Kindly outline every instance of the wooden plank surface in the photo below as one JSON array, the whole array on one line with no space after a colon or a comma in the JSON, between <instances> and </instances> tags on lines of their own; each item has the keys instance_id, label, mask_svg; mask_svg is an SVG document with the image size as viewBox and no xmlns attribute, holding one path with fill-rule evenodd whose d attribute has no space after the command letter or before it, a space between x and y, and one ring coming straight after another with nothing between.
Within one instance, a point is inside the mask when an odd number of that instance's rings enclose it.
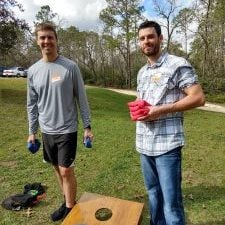
<instances>
[{"instance_id":1,"label":"wooden plank surface","mask_svg":"<svg viewBox=\"0 0 225 225\"><path fill-rule=\"evenodd\" d=\"M61 225L136 225L140 224L142 212L144 204L136 202L124 200L92 193L85 192L81 197L78 203L74 207L65 219ZM112 210L112 217L105 221L101 221L95 218L95 214L97 210L102 208L106 208Z\"/></svg>"}]
</instances>

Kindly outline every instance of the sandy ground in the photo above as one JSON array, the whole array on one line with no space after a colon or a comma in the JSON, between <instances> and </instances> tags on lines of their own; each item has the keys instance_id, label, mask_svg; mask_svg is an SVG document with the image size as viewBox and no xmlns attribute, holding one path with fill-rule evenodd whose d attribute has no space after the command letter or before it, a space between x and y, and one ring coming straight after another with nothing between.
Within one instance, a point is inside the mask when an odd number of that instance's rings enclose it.
<instances>
[{"instance_id":1,"label":"sandy ground","mask_svg":"<svg viewBox=\"0 0 225 225\"><path fill-rule=\"evenodd\" d=\"M225 113L225 107L220 105L214 104L208 102L204 105L206 106L199 107L199 109L203 110L216 112ZM136 91L131 90L119 89L108 88L106 89L110 90L120 93L129 95L133 95L136 96Z\"/></svg>"}]
</instances>

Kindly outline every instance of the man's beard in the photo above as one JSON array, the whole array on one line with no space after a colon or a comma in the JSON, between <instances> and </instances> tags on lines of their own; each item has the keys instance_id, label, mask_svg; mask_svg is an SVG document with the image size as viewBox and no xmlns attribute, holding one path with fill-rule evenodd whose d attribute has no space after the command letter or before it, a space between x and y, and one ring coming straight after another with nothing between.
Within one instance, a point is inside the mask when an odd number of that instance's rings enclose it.
<instances>
[{"instance_id":1,"label":"man's beard","mask_svg":"<svg viewBox=\"0 0 225 225\"><path fill-rule=\"evenodd\" d=\"M160 50L160 45L156 44L158 45L153 46L155 47L149 51L144 51L144 49L142 49L143 54L149 57L157 56Z\"/></svg>"}]
</instances>

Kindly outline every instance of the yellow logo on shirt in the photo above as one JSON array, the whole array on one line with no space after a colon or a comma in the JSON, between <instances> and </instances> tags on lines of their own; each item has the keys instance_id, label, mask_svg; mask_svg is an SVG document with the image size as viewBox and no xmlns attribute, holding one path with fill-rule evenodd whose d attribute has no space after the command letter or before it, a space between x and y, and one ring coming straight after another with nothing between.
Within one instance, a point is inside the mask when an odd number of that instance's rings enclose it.
<instances>
[{"instance_id":1,"label":"yellow logo on shirt","mask_svg":"<svg viewBox=\"0 0 225 225\"><path fill-rule=\"evenodd\" d=\"M160 82L162 75L162 73L155 73L157 74L153 74L151 80L152 78L152 82L156 83L156 84Z\"/></svg>"}]
</instances>

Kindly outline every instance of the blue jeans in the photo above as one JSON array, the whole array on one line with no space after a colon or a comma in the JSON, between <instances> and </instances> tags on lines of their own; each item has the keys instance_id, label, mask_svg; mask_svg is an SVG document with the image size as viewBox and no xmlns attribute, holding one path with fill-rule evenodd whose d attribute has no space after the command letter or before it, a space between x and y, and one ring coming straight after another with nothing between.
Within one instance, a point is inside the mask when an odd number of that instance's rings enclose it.
<instances>
[{"instance_id":1,"label":"blue jeans","mask_svg":"<svg viewBox=\"0 0 225 225\"><path fill-rule=\"evenodd\" d=\"M182 159L181 150L182 147L179 147L162 155L153 157L141 154L141 163L144 179L145 185L148 193L150 208L149 206L151 219L150 220L150 225L185 225L184 207L183 206L181 184L181 157Z\"/></svg>"}]
</instances>

